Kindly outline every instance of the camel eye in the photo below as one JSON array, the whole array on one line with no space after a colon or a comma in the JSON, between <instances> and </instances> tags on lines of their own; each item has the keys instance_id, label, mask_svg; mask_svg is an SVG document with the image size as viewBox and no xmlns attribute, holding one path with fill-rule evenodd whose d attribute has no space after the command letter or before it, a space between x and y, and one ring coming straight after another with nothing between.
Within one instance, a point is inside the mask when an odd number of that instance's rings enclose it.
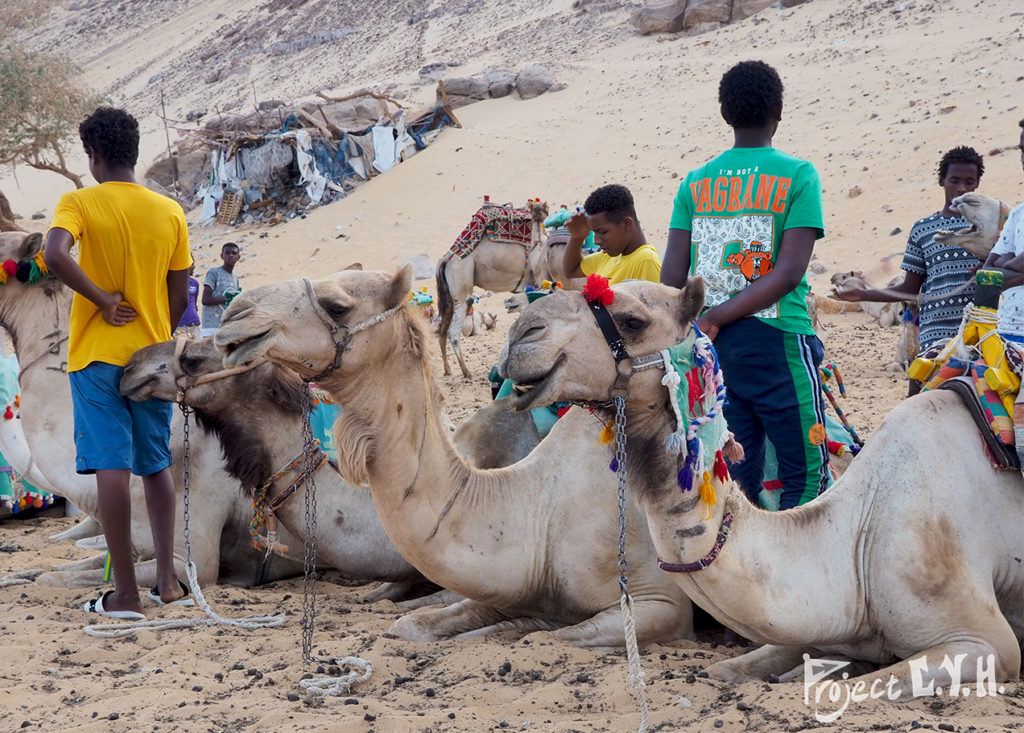
<instances>
[{"instance_id":1,"label":"camel eye","mask_svg":"<svg viewBox=\"0 0 1024 733\"><path fill-rule=\"evenodd\" d=\"M350 307L336 302L332 302L325 305L325 309L330 316L336 320L342 319L350 311Z\"/></svg>"},{"instance_id":2,"label":"camel eye","mask_svg":"<svg viewBox=\"0 0 1024 733\"><path fill-rule=\"evenodd\" d=\"M201 360L194 357L183 355L180 360L180 365L183 371L190 374L195 373L201 367Z\"/></svg>"},{"instance_id":3,"label":"camel eye","mask_svg":"<svg viewBox=\"0 0 1024 733\"><path fill-rule=\"evenodd\" d=\"M623 324L625 329L635 333L642 331L647 325L645 321L639 318L634 317L630 317L625 319Z\"/></svg>"}]
</instances>

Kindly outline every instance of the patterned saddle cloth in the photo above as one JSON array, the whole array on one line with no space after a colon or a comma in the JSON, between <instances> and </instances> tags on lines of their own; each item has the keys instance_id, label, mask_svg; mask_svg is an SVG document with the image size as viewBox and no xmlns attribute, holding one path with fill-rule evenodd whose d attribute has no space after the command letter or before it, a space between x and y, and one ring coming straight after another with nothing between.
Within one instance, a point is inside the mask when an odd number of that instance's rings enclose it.
<instances>
[{"instance_id":1,"label":"patterned saddle cloth","mask_svg":"<svg viewBox=\"0 0 1024 733\"><path fill-rule=\"evenodd\" d=\"M984 372L988 367L982 363L959 363L952 358L944 368L954 369L962 367L960 374L946 379L936 388L950 390L959 396L976 424L990 455L993 466L1003 470L1017 470L1021 468L1015 445L1013 422L998 395L990 388L984 377Z\"/></svg>"},{"instance_id":2,"label":"patterned saddle cloth","mask_svg":"<svg viewBox=\"0 0 1024 733\"><path fill-rule=\"evenodd\" d=\"M502 205L487 203L474 214L466 228L456 239L449 251L449 255L462 259L473 252L478 244L485 236L491 239L521 245L528 248L532 242L532 220L530 211L524 208L516 208L509 204Z\"/></svg>"}]
</instances>

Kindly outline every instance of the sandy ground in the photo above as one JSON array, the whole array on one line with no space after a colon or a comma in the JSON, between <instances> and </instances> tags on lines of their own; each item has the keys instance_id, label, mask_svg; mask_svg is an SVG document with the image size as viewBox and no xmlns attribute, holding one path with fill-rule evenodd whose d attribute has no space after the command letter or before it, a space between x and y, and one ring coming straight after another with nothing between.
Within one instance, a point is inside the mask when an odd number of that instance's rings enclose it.
<instances>
[{"instance_id":1,"label":"sandy ground","mask_svg":"<svg viewBox=\"0 0 1024 733\"><path fill-rule=\"evenodd\" d=\"M824 180L827 238L818 244L814 288L824 292L831 271L859 268L880 282L894 274L911 223L942 206L934 168L945 149L967 143L984 152L1015 143L1021 116L1024 14L1017 0L872 2L821 0L789 10L770 9L742 23L697 36L638 37L627 23L628 7L615 2L469 0L447 3L325 4L257 1L130 4L93 0L57 8L31 40L39 47L60 47L80 64L93 85L138 113L144 128L142 168L165 147L159 93L172 120L198 109L243 110L257 98L303 99L322 89L340 94L378 81L414 106L433 101L433 86L417 81L416 69L434 60L458 63L452 75L545 62L567 89L526 102L511 97L459 109L464 128L445 131L429 149L353 192L348 198L272 228L192 227L199 276L216 263L220 242L239 241L245 254L237 270L246 288L285 277L326 274L357 260L369 268L390 268L414 253L439 258L477 208L482 195L518 203L536 195L555 203L573 203L604 182L621 181L633 189L647 238L662 250L678 177L731 143L713 100L720 73L739 58L762 58L778 67L786 85L786 109L776 145L817 164ZM362 603L367 588L351 587L328 571L318 588L314 649L332 657L357 656L372 662L375 671L346 698L307 698L297 681L315 668L303 664L300 645L302 578L251 589L219 585L206 590L214 610L227 617L284 613L288 622L280 628L251 632L219 627L139 632L124 641L99 639L83 634L80 606L96 593L30 585L0 586L0 628L4 641L0 711L1 729L241 731L299 730L376 731L635 731L641 718L627 688L625 656L566 647L546 633L430 644L402 642L385 634L402 609L390 602ZM705 664L741 651L714 644L709 631L699 641L647 646L642 652L653 729L794 731L818 727L799 684L723 684L694 676ZM903 377L887 370L896 336L855 313L823 316L827 355L841 365L850 394L843 407L866 438L904 394ZM996 698L855 704L831 728L838 730L1006 730L1021 727L1024 687L1011 683ZM0 522L0 577L87 556L90 551L46 539L76 520L51 516ZM463 341L473 378L442 377L449 413L457 423L490 398L486 377L512 320L502 313L495 331ZM43 229L65 182L21 168L0 181L26 226ZM1005 152L987 158L981 191L1015 202L1024 197L1019 157ZM313 30L351 28L359 33L282 54L268 51L276 43L305 39ZM150 619L200 617L199 611L149 607ZM504 294L483 295L481 308L500 312ZM206 83L208 72L220 69L219 81Z\"/></svg>"}]
</instances>

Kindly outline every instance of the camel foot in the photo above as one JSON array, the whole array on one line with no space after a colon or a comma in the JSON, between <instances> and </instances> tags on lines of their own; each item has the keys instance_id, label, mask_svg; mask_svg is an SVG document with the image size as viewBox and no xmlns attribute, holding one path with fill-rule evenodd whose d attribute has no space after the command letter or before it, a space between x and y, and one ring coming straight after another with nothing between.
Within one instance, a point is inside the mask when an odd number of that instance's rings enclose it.
<instances>
[{"instance_id":1,"label":"camel foot","mask_svg":"<svg viewBox=\"0 0 1024 733\"><path fill-rule=\"evenodd\" d=\"M89 515L82 521L63 531L50 536L49 539L56 541L73 540L78 540L96 536L102 534L103 530L101 524L94 518Z\"/></svg>"}]
</instances>

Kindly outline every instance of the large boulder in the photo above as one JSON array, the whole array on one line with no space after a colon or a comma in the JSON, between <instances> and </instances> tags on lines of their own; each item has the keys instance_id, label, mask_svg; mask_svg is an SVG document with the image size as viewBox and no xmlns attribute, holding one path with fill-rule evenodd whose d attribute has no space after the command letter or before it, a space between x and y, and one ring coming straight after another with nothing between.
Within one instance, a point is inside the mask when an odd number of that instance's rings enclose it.
<instances>
[{"instance_id":1,"label":"large boulder","mask_svg":"<svg viewBox=\"0 0 1024 733\"><path fill-rule=\"evenodd\" d=\"M549 90L554 83L553 73L543 65L532 65L520 71L516 79L516 85L521 99L530 99L538 96Z\"/></svg>"},{"instance_id":2,"label":"large boulder","mask_svg":"<svg viewBox=\"0 0 1024 733\"><path fill-rule=\"evenodd\" d=\"M732 21L734 22L751 16L770 6L777 4L779 0L734 0L732 15Z\"/></svg>"},{"instance_id":3,"label":"large boulder","mask_svg":"<svg viewBox=\"0 0 1024 733\"><path fill-rule=\"evenodd\" d=\"M511 73L504 70L492 70L487 72L486 77L489 84L489 96L493 98L501 98L509 95L515 87L516 77Z\"/></svg>"},{"instance_id":4,"label":"large boulder","mask_svg":"<svg viewBox=\"0 0 1024 733\"><path fill-rule=\"evenodd\" d=\"M486 76L474 76L470 77L457 77L445 80L445 86L448 94L460 97L467 97L477 100L482 100L489 97L489 82Z\"/></svg>"},{"instance_id":5,"label":"large boulder","mask_svg":"<svg viewBox=\"0 0 1024 733\"><path fill-rule=\"evenodd\" d=\"M630 18L632 25L643 35L654 33L672 33L681 31L684 26L684 18L688 0L649 0L644 6L632 12Z\"/></svg>"},{"instance_id":6,"label":"large boulder","mask_svg":"<svg viewBox=\"0 0 1024 733\"><path fill-rule=\"evenodd\" d=\"M729 23L732 15L732 0L687 0L683 28L687 30L706 23L717 23L724 24Z\"/></svg>"},{"instance_id":7,"label":"large boulder","mask_svg":"<svg viewBox=\"0 0 1024 733\"><path fill-rule=\"evenodd\" d=\"M331 132L356 132L361 131L374 124L383 114L381 103L376 99L370 96L362 96L338 102L310 102L300 105L301 109L318 121L326 120L329 128L334 128Z\"/></svg>"}]
</instances>

